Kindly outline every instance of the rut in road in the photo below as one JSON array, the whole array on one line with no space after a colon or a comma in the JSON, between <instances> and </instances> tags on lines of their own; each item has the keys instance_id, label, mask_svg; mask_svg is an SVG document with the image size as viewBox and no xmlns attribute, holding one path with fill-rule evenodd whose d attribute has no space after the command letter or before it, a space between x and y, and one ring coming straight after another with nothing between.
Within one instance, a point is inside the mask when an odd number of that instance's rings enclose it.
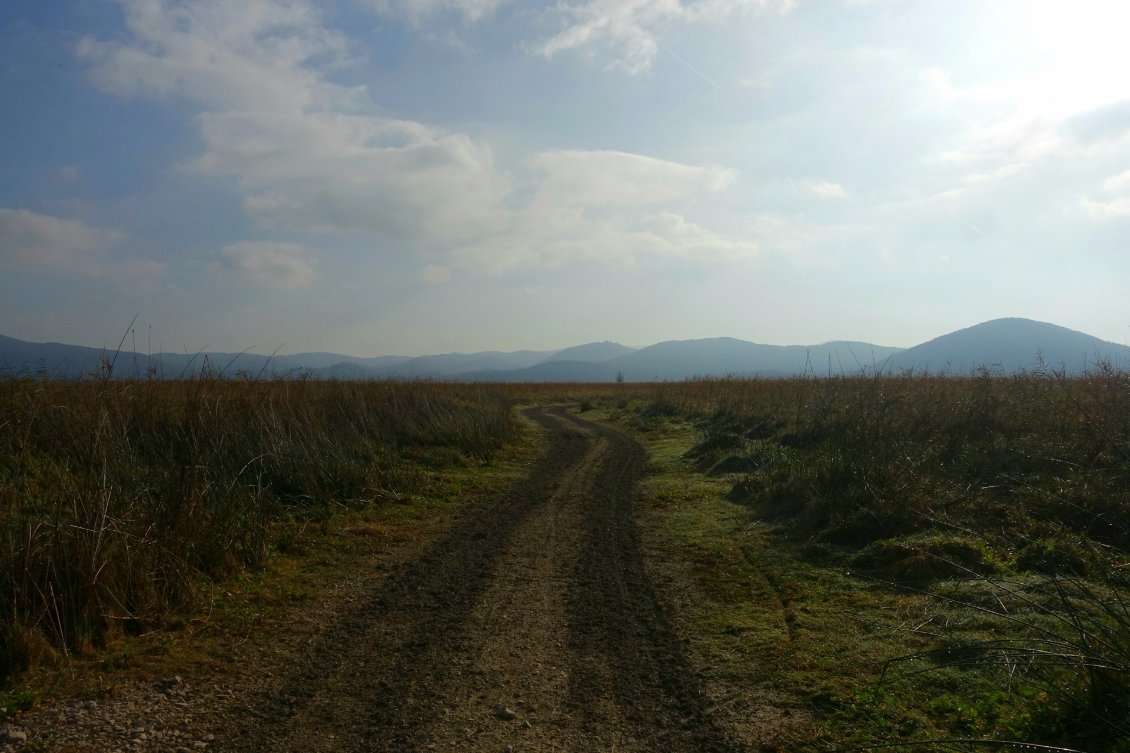
<instances>
[{"instance_id":1,"label":"rut in road","mask_svg":"<svg viewBox=\"0 0 1130 753\"><path fill-rule=\"evenodd\" d=\"M621 432L578 419L560 410L530 409L526 414L549 435L549 450L525 478L488 507L466 516L419 558L389 575L378 589L324 634L287 676L250 701L249 715L216 742L218 750L325 751L513 751L731 751L740 749L708 715L706 698L672 627L668 611L645 570L633 510L636 485L645 473L646 455L640 444Z\"/></svg>"}]
</instances>

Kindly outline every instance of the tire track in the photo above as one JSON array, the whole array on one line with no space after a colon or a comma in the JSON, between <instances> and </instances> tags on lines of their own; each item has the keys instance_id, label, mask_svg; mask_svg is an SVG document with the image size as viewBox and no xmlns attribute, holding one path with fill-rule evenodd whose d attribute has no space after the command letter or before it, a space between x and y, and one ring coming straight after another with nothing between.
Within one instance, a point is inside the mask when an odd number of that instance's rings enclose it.
<instances>
[{"instance_id":1,"label":"tire track","mask_svg":"<svg viewBox=\"0 0 1130 753\"><path fill-rule=\"evenodd\" d=\"M418 729L443 703L452 656L462 653L459 630L493 575L493 562L501 552L511 531L532 509L552 494L562 473L584 456L589 444L584 432L564 430L541 410L526 413L536 424L552 432L550 449L527 476L487 509L469 514L417 560L389 574L378 591L336 623L305 655L281 683L275 683L247 704L249 715L239 729L221 738L219 749L237 751L414 751Z\"/></svg>"},{"instance_id":2,"label":"tire track","mask_svg":"<svg viewBox=\"0 0 1130 753\"><path fill-rule=\"evenodd\" d=\"M646 454L640 443L610 427L584 422L585 426L608 443L607 464L586 514L586 541L578 561L570 601L571 650L576 662L573 687L575 706L591 710L586 716L589 727L600 737L601 709L613 705L629 726L615 750L725 752L741 749L708 715L709 702L673 628L670 612L645 569L640 543L640 534L634 519L635 486L645 472ZM601 697L599 706L591 701Z\"/></svg>"}]
</instances>

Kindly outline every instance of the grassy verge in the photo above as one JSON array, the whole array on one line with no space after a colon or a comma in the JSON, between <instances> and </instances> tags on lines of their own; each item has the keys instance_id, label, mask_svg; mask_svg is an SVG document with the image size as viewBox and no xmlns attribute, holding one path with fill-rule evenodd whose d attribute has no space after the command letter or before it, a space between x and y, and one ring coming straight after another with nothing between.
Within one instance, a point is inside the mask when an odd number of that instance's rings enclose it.
<instances>
[{"instance_id":1,"label":"grassy verge","mask_svg":"<svg viewBox=\"0 0 1130 753\"><path fill-rule=\"evenodd\" d=\"M768 748L817 750L898 743L894 750L983 749L985 740L1009 740L1105 751L1126 751L1128 618L1119 512L1126 503L1126 378L1099 374L1088 382L1031 377L993 380L885 380L712 382L632 387L625 393L592 397L587 415L600 415L635 430L653 453L658 472L649 483L642 515L656 561L692 590L680 599L679 614L718 703L746 722L753 742ZM912 740L965 740L945 745Z\"/></svg>"},{"instance_id":2,"label":"grassy verge","mask_svg":"<svg viewBox=\"0 0 1130 753\"><path fill-rule=\"evenodd\" d=\"M699 473L685 460L699 434L693 425L675 418L662 418L638 433L652 455L656 472L646 484L640 518L650 547L649 556L671 584L689 585L689 592L675 595L679 621L707 677L710 694L751 743L765 750L824 750L836 746L950 731L949 713L933 707L939 694L958 689L934 676L896 697L878 684L886 661L927 648L932 640L920 626L930 606L926 597L898 593L835 569L813 565L769 527L751 519L748 508L726 498L732 481Z\"/></svg>"}]
</instances>

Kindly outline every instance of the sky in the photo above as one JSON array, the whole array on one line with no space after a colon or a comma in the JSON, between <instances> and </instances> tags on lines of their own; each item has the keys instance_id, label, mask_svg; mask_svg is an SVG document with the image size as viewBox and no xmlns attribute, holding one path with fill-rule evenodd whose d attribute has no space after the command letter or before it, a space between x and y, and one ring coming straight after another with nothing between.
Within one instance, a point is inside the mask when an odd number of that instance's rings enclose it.
<instances>
[{"instance_id":1,"label":"sky","mask_svg":"<svg viewBox=\"0 0 1130 753\"><path fill-rule=\"evenodd\" d=\"M601 339L642 346L663 340L726 336L773 344L813 344L843 338L904 347L989 319L1015 315L1058 324L1130 345L1130 44L1130 4L1105 0L327 0L7 0L0 5L0 335L114 347L136 315L133 339L139 350L330 351L359 356L558 348Z\"/></svg>"}]
</instances>

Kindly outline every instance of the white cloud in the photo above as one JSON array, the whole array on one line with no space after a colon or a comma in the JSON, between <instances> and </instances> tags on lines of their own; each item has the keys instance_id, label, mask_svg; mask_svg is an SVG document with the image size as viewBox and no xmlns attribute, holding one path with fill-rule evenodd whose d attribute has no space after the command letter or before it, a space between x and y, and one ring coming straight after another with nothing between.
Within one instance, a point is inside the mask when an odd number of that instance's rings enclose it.
<instances>
[{"instance_id":1,"label":"white cloud","mask_svg":"<svg viewBox=\"0 0 1130 753\"><path fill-rule=\"evenodd\" d=\"M116 256L112 253L127 239L121 232L93 227L80 220L40 214L24 209L0 208L0 267L11 269L42 269L100 279L119 277L134 280L158 276L164 273L164 266L151 260Z\"/></svg>"},{"instance_id":2,"label":"white cloud","mask_svg":"<svg viewBox=\"0 0 1130 753\"><path fill-rule=\"evenodd\" d=\"M443 284L449 281L451 276L450 269L444 266L436 265L426 265L421 272L421 278L424 282L435 285Z\"/></svg>"},{"instance_id":3,"label":"white cloud","mask_svg":"<svg viewBox=\"0 0 1130 753\"><path fill-rule=\"evenodd\" d=\"M490 229L507 186L493 168L491 150L465 136L417 122L376 115L364 89L344 87L328 82L316 61L343 61L348 48L343 37L322 27L314 6L304 0L252 0L236 4L215 0L194 0L175 4L166 0L123 0L131 40L125 42L82 41L78 52L90 65L92 79L103 89L126 97L183 98L199 108L198 123L206 151L190 164L200 172L233 176L245 194L244 209L267 224L320 232L377 232L400 238L465 237Z\"/></svg>"},{"instance_id":4,"label":"white cloud","mask_svg":"<svg viewBox=\"0 0 1130 753\"><path fill-rule=\"evenodd\" d=\"M548 58L567 51L604 52L611 57L613 65L633 74L641 73L649 68L661 44L658 38L659 33L672 26L707 23L718 24L731 23L741 18L768 13L787 13L795 4L795 0L587 0L583 2L560 3L547 13L548 18L558 24L561 30L533 46L534 51Z\"/></svg>"},{"instance_id":5,"label":"white cloud","mask_svg":"<svg viewBox=\"0 0 1130 753\"><path fill-rule=\"evenodd\" d=\"M314 277L313 266L316 252L310 248L296 243L255 241L242 241L225 246L219 253L216 268L245 274L258 284L279 289L291 289L308 286Z\"/></svg>"}]
</instances>

